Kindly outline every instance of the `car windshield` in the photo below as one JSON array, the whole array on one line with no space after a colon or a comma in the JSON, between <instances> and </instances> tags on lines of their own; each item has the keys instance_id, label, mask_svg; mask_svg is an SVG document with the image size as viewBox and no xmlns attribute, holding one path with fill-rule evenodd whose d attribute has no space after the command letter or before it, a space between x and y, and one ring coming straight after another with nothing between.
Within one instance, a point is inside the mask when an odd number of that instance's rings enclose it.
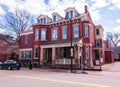
<instances>
[{"instance_id":1,"label":"car windshield","mask_svg":"<svg viewBox=\"0 0 120 87\"><path fill-rule=\"evenodd\" d=\"M18 63L16 61L12 60L7 60L3 63L7 64L5 63Z\"/></svg>"}]
</instances>

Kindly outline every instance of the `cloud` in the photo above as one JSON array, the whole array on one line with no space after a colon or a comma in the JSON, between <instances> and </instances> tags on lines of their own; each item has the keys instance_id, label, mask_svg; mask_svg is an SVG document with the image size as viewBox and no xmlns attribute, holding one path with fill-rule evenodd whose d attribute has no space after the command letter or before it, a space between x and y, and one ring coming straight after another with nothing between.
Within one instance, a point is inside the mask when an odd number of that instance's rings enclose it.
<instances>
[{"instance_id":1,"label":"cloud","mask_svg":"<svg viewBox=\"0 0 120 87\"><path fill-rule=\"evenodd\" d=\"M92 6L95 10L97 8L102 8L108 6L110 4L110 0L91 0L92 4Z\"/></svg>"},{"instance_id":2,"label":"cloud","mask_svg":"<svg viewBox=\"0 0 120 87\"><path fill-rule=\"evenodd\" d=\"M114 27L112 31L115 32L120 32L120 26L115 26L117 27Z\"/></svg>"},{"instance_id":3,"label":"cloud","mask_svg":"<svg viewBox=\"0 0 120 87\"><path fill-rule=\"evenodd\" d=\"M75 7L75 8L79 13L83 13L84 11L84 5L88 5L93 21L99 21L101 17L100 16L100 11L96 8L102 8L108 5L110 3L106 2L109 0L89 0L91 1L85 0L47 0L50 1L46 4L44 0L22 0L24 1L20 0L2 0L1 3L1 4L5 5L9 8L8 11L13 12L15 12L13 11L17 8L25 9L28 10L31 14L39 16L40 14L44 14L49 16L52 17L52 15L50 15L54 12L55 12L59 13L62 16L64 17L65 15L64 10L69 7ZM93 4L90 7L89 2Z\"/></svg>"},{"instance_id":4,"label":"cloud","mask_svg":"<svg viewBox=\"0 0 120 87\"><path fill-rule=\"evenodd\" d=\"M0 13L1 15L5 15L6 13L2 8L0 5Z\"/></svg>"},{"instance_id":5,"label":"cloud","mask_svg":"<svg viewBox=\"0 0 120 87\"><path fill-rule=\"evenodd\" d=\"M117 19L116 22L120 23L120 19Z\"/></svg>"},{"instance_id":6,"label":"cloud","mask_svg":"<svg viewBox=\"0 0 120 87\"><path fill-rule=\"evenodd\" d=\"M120 9L120 0L111 0L111 3L114 5L109 8L111 10L117 9L115 8Z\"/></svg>"},{"instance_id":7,"label":"cloud","mask_svg":"<svg viewBox=\"0 0 120 87\"><path fill-rule=\"evenodd\" d=\"M0 33L4 33L5 31L5 29L0 28Z\"/></svg>"}]
</instances>

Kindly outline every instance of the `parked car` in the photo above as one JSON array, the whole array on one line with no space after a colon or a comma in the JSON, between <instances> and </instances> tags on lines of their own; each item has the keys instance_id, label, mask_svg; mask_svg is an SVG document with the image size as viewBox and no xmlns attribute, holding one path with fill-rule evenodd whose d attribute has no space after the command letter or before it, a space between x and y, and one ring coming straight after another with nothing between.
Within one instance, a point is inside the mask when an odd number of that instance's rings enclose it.
<instances>
[{"instance_id":1,"label":"parked car","mask_svg":"<svg viewBox=\"0 0 120 87\"><path fill-rule=\"evenodd\" d=\"M21 65L18 61L12 60L6 60L6 62L5 60L1 66L1 69L6 69L11 70L16 68L18 71L21 67Z\"/></svg>"},{"instance_id":2,"label":"parked car","mask_svg":"<svg viewBox=\"0 0 120 87\"><path fill-rule=\"evenodd\" d=\"M0 62L0 69L2 69L2 66L3 62Z\"/></svg>"}]
</instances>

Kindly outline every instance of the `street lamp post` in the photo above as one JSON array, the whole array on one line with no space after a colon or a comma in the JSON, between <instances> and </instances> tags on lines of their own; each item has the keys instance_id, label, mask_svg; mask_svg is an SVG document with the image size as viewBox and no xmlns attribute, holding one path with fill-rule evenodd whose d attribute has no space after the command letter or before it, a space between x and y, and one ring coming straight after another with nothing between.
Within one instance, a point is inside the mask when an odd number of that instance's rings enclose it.
<instances>
[{"instance_id":1,"label":"street lamp post","mask_svg":"<svg viewBox=\"0 0 120 87\"><path fill-rule=\"evenodd\" d=\"M70 48L71 60L71 74L73 71L73 59L72 61L73 57L72 59L73 55L73 51L72 42L72 19L70 19Z\"/></svg>"}]
</instances>

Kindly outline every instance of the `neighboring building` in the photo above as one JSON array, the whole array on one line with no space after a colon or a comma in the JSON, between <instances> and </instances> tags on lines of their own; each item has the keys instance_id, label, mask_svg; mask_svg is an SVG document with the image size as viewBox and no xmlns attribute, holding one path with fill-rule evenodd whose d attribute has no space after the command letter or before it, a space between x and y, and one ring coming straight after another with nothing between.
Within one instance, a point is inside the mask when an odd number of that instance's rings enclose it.
<instances>
[{"instance_id":1,"label":"neighboring building","mask_svg":"<svg viewBox=\"0 0 120 87\"><path fill-rule=\"evenodd\" d=\"M0 61L2 61L6 60L10 58L12 53L14 52L15 53L15 57L19 59L19 47L17 43L15 43L14 38L8 35L6 35L0 34Z\"/></svg>"},{"instance_id":2,"label":"neighboring building","mask_svg":"<svg viewBox=\"0 0 120 87\"><path fill-rule=\"evenodd\" d=\"M69 8L65 9L65 18L54 12L52 15L53 18L51 18L46 15L41 15L37 18L38 22L39 23L33 24L33 28L34 29L21 32L20 56L20 60L25 64L23 65L27 65L29 60L36 66L40 64L41 65L46 64L55 66L57 64L71 64L71 59L69 58L73 57L73 64L76 64L78 68L79 67L80 67L81 62L80 64L81 59L80 58L83 60L86 66L86 67L93 68L95 60L101 60L102 63L104 63L104 55L103 36L103 29L101 25L94 25L94 23L93 23L87 6L85 6L85 12L81 14L74 8ZM71 33L72 35L72 45L74 49L75 50L70 49Z\"/></svg>"}]
</instances>

